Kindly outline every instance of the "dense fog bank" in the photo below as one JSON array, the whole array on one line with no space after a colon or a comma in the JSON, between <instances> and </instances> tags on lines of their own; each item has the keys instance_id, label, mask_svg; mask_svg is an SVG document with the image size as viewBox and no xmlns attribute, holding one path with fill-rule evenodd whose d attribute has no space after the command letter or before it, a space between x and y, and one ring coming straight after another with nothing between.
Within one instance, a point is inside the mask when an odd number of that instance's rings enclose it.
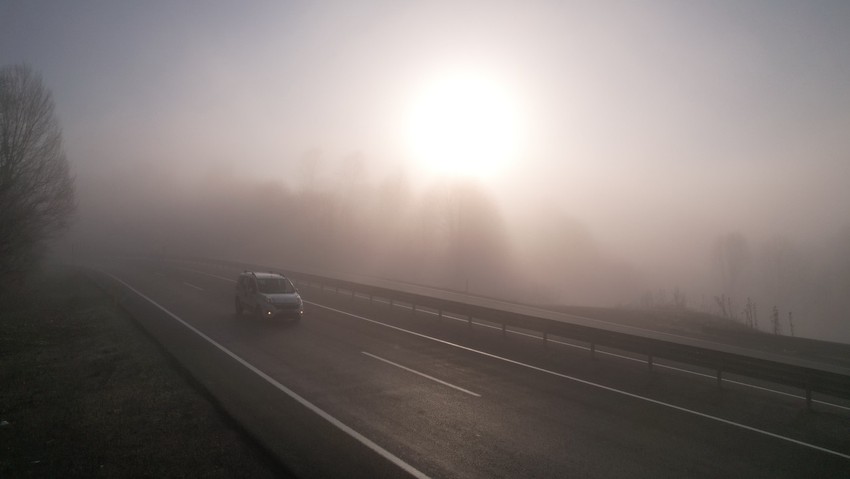
<instances>
[{"instance_id":1,"label":"dense fog bank","mask_svg":"<svg viewBox=\"0 0 850 479\"><path fill-rule=\"evenodd\" d=\"M850 342L846 317L850 304L850 226L805 244L780 235L759 237L747 231L718 231L684 250L698 252L687 259L672 254L666 265L663 255L617 250L615 241L597 236L590 223L553 204L541 203L522 209L504 208L498 199L499 192L471 180L435 180L423 183L401 169L385 176L375 173L362 155L354 154L332 162L307 153L287 179L261 180L220 167L182 180L160 166L128 167L123 172L81 179L81 216L70 238L57 249L64 254L82 257L92 253L188 255L249 261L286 267L374 276L532 303L658 309L685 308L722 315L763 331ZM676 230L660 236L682 249Z\"/></svg>"}]
</instances>

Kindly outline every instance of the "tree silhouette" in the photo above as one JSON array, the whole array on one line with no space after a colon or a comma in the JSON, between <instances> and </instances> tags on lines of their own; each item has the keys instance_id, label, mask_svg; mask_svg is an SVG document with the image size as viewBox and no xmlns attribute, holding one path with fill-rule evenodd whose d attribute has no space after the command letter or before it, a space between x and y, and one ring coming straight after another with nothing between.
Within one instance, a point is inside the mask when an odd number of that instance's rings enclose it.
<instances>
[{"instance_id":1,"label":"tree silhouette","mask_svg":"<svg viewBox=\"0 0 850 479\"><path fill-rule=\"evenodd\" d=\"M46 241L65 229L75 208L74 184L62 146L61 130L54 116L54 105L50 91L43 86L41 78L26 65L14 65L0 68L0 287L11 281L21 281L43 251Z\"/></svg>"},{"instance_id":2,"label":"tree silhouette","mask_svg":"<svg viewBox=\"0 0 850 479\"><path fill-rule=\"evenodd\" d=\"M713 249L713 257L720 274L724 293L729 296L734 296L738 281L744 271L749 265L751 258L749 244L745 237L740 233L736 232L721 236L716 239Z\"/></svg>"}]
</instances>

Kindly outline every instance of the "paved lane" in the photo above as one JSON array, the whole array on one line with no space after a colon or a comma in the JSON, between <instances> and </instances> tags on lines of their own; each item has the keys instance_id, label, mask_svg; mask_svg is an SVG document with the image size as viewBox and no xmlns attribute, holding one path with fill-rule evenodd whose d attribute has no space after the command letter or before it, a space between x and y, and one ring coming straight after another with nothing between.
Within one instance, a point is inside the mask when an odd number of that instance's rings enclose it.
<instances>
[{"instance_id":1,"label":"paved lane","mask_svg":"<svg viewBox=\"0 0 850 479\"><path fill-rule=\"evenodd\" d=\"M765 397L765 393L716 389L710 381L648 372L645 366L590 360L586 353L567 347L543 347L535 338L503 337L496 331L481 331L453 321L444 321L340 295L323 294L301 287L307 302L302 323L285 325L234 316L232 303L234 271L209 270L201 272L159 263L128 263L110 268L116 275L258 369L422 473L434 477L822 477L850 472L850 460L842 456L659 404L663 402L847 455L849 418L836 413L806 413L796 401ZM367 455L350 449L349 441L311 442L320 459L305 459L306 447L283 457L296 462L295 470L308 475L318 472L314 463L332 462L334 457ZM280 412L285 401L268 391L257 405L244 398L233 401L236 406L254 408L253 422L282 424L282 429L266 435L273 437L311 432L289 428L286 421L269 421L264 414L293 414L294 405ZM242 382L234 376L249 374L243 368L228 368L227 374L211 374L212 382ZM162 334L175 334L174 328L160 327ZM317 424L301 422L300 427L315 428ZM293 447L283 440L275 447Z\"/></svg>"}]
</instances>

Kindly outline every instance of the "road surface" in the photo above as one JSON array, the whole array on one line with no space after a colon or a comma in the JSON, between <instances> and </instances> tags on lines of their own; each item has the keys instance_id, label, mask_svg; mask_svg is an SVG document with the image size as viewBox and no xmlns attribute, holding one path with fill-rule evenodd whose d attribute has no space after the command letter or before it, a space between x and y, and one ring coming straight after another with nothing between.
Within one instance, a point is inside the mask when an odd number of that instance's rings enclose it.
<instances>
[{"instance_id":1,"label":"road surface","mask_svg":"<svg viewBox=\"0 0 850 479\"><path fill-rule=\"evenodd\" d=\"M633 477L766 477L850 477L850 408L820 404L808 412L794 390L780 394L727 381L720 389L712 378L668 368L649 368L638 361L598 353L592 358L584 349L520 334L501 335L501 331L404 307L300 285L306 312L300 323L278 323L235 314L233 302L236 269L146 260L125 260L99 266L124 286L118 300L232 416L297 474L306 477Z\"/></svg>"}]
</instances>

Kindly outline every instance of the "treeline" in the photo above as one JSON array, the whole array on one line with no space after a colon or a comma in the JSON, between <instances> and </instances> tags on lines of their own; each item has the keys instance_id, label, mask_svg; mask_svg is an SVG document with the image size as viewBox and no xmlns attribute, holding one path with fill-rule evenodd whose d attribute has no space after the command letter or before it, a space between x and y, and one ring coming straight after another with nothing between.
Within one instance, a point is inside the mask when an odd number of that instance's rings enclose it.
<instances>
[{"instance_id":1,"label":"treeline","mask_svg":"<svg viewBox=\"0 0 850 479\"><path fill-rule=\"evenodd\" d=\"M776 236L760 241L753 241L741 232L733 232L717 236L711 246L704 272L705 280L703 290L690 295L677 287L670 293L663 289L647 291L641 297L640 306L645 309L685 310L690 309L710 313L736 321L754 330L791 336L800 335L835 341L850 342L850 322L847 318L850 313L850 224L833 235L814 244L797 243L784 236Z\"/></svg>"},{"instance_id":2,"label":"treeline","mask_svg":"<svg viewBox=\"0 0 850 479\"><path fill-rule=\"evenodd\" d=\"M712 260L719 293L715 298L718 313L741 322L753 328L777 334L793 335L797 334L841 341L850 341L850 324L847 319L850 308L850 224L817 244L800 244L780 235L763 241L750 241L744 234L737 232L719 236L713 245Z\"/></svg>"},{"instance_id":3,"label":"treeline","mask_svg":"<svg viewBox=\"0 0 850 479\"><path fill-rule=\"evenodd\" d=\"M603 248L586 226L555 205L541 204L508 218L493 192L470 181L435 181L427 185L400 169L386 175L387 167L371 169L368 161L357 153L332 162L317 152L308 152L295 167L288 166L273 180L258 180L235 167L212 168L202 173L178 174L159 162L117 172L96 187L82 183L80 190L80 221L64 252L79 255L93 253L195 255L386 278L531 303L638 308L690 309L722 315L761 330L789 334L793 323L796 335L850 341L850 329L845 320L850 304L850 227L833 239L817 245L801 245L782 237L756 242L737 232L719 236L702 258L693 258L693 276L683 279L682 286L660 289L652 271L640 270Z\"/></svg>"},{"instance_id":4,"label":"treeline","mask_svg":"<svg viewBox=\"0 0 850 479\"><path fill-rule=\"evenodd\" d=\"M198 255L277 264L291 267L369 275L521 301L590 304L623 304L637 292L637 276L625 262L611 260L585 227L552 205L542 205L515 218L507 218L491 192L472 181L446 180L420 186L402 170L382 176L371 170L362 155L354 154L334 162L326 160L317 152L309 152L280 180L262 181L234 173L232 168L213 169L195 177L182 179L156 164L116 174L107 187L88 188L81 200L82 218L69 248L79 255L88 251L126 253Z\"/></svg>"}]
</instances>

